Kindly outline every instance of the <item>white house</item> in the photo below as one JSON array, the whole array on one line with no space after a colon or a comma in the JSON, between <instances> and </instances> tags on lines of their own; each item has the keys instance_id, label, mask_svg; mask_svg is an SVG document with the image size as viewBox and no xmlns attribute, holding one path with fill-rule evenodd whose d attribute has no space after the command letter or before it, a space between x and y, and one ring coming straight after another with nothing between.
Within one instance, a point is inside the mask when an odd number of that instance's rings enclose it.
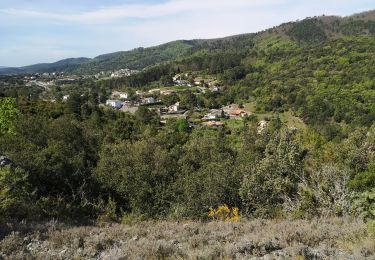
<instances>
[{"instance_id":1,"label":"white house","mask_svg":"<svg viewBox=\"0 0 375 260\"><path fill-rule=\"evenodd\" d=\"M122 99L128 99L129 96L128 93L115 91L112 93L113 98L114 97L116 97Z\"/></svg>"},{"instance_id":2,"label":"white house","mask_svg":"<svg viewBox=\"0 0 375 260\"><path fill-rule=\"evenodd\" d=\"M128 93L120 93L120 98L124 99L128 99L128 95L129 97Z\"/></svg>"},{"instance_id":3,"label":"white house","mask_svg":"<svg viewBox=\"0 0 375 260\"><path fill-rule=\"evenodd\" d=\"M267 127L268 126L268 122L264 120L263 120L259 122L258 125L257 130L258 134L261 134Z\"/></svg>"},{"instance_id":4,"label":"white house","mask_svg":"<svg viewBox=\"0 0 375 260\"><path fill-rule=\"evenodd\" d=\"M63 101L67 101L69 99L70 95L64 95L62 98Z\"/></svg>"},{"instance_id":5,"label":"white house","mask_svg":"<svg viewBox=\"0 0 375 260\"><path fill-rule=\"evenodd\" d=\"M143 104L154 104L155 102L155 98L151 97L148 97L143 99Z\"/></svg>"},{"instance_id":6,"label":"white house","mask_svg":"<svg viewBox=\"0 0 375 260\"><path fill-rule=\"evenodd\" d=\"M213 120L221 118L224 116L225 118L225 113L221 110L215 109L213 109L210 111L211 112L207 114L201 119L206 120Z\"/></svg>"},{"instance_id":7,"label":"white house","mask_svg":"<svg viewBox=\"0 0 375 260\"><path fill-rule=\"evenodd\" d=\"M122 107L123 106L123 102L122 102L118 100L107 100L106 103L107 106L110 106L114 108L118 108L118 109Z\"/></svg>"},{"instance_id":8,"label":"white house","mask_svg":"<svg viewBox=\"0 0 375 260\"><path fill-rule=\"evenodd\" d=\"M170 95L176 92L174 90L170 90L168 89L166 90L160 90L160 94L163 95Z\"/></svg>"},{"instance_id":9,"label":"white house","mask_svg":"<svg viewBox=\"0 0 375 260\"><path fill-rule=\"evenodd\" d=\"M169 112L178 112L180 108L180 103L178 102L168 108Z\"/></svg>"}]
</instances>

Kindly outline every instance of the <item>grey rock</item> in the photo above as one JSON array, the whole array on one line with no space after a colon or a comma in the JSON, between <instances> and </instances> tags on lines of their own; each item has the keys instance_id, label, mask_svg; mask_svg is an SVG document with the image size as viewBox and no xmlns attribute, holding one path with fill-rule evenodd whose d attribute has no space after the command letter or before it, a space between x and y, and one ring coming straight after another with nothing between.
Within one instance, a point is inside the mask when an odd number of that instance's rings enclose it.
<instances>
[{"instance_id":1,"label":"grey rock","mask_svg":"<svg viewBox=\"0 0 375 260\"><path fill-rule=\"evenodd\" d=\"M13 161L9 158L5 156L0 156L0 168L7 167L5 166L9 166L13 167L14 165Z\"/></svg>"}]
</instances>

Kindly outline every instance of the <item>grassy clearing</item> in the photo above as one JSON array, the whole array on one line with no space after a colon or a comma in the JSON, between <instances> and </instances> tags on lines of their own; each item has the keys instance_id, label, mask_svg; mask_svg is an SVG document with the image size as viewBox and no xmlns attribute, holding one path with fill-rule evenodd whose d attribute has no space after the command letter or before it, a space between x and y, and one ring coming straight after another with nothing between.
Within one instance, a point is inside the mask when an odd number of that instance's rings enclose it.
<instances>
[{"instance_id":1,"label":"grassy clearing","mask_svg":"<svg viewBox=\"0 0 375 260\"><path fill-rule=\"evenodd\" d=\"M178 92L182 92L188 90L193 91L191 92L195 92L197 91L197 87L195 86L190 86L192 87L186 86L162 86L160 87L154 88L152 89L168 90L172 90Z\"/></svg>"},{"instance_id":2,"label":"grassy clearing","mask_svg":"<svg viewBox=\"0 0 375 260\"><path fill-rule=\"evenodd\" d=\"M178 258L183 259L240 259L258 257L265 259L375 259L375 242L367 235L364 223L349 219L333 218L332 219L300 220L245 220L233 223L221 222L189 222L156 221L142 222L131 225L109 224L105 226L69 227L53 222L40 225L18 226L17 232L9 232L0 242L0 258L19 259L154 259Z\"/></svg>"},{"instance_id":3,"label":"grassy clearing","mask_svg":"<svg viewBox=\"0 0 375 260\"><path fill-rule=\"evenodd\" d=\"M238 129L242 129L244 125L244 121L240 119L222 119L221 121L225 122L225 124L228 128L238 130Z\"/></svg>"},{"instance_id":4,"label":"grassy clearing","mask_svg":"<svg viewBox=\"0 0 375 260\"><path fill-rule=\"evenodd\" d=\"M305 129L306 127L305 123L299 118L293 115L291 111L285 111L287 112L279 113L279 115L281 120L283 124L287 125L289 127L295 127L299 129ZM262 112L256 111L256 105L255 101L250 103L245 103L244 106L245 106L244 110L247 112L254 114L260 120L262 120L272 118L273 115L274 117L274 112Z\"/></svg>"}]
</instances>

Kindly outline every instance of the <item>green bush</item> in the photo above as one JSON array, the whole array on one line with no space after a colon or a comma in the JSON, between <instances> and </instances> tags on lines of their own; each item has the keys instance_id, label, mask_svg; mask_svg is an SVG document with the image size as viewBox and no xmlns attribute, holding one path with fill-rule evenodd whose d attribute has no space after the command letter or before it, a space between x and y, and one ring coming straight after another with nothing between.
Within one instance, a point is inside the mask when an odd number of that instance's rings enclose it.
<instances>
[{"instance_id":1,"label":"green bush","mask_svg":"<svg viewBox=\"0 0 375 260\"><path fill-rule=\"evenodd\" d=\"M246 174L244 178L240 189L240 193L245 211L247 214L264 217L271 217L275 213L274 209L283 205L286 198L293 197L297 194L299 177L302 173L302 153L297 143L290 132L283 130L275 135L267 145L265 158Z\"/></svg>"},{"instance_id":2,"label":"green bush","mask_svg":"<svg viewBox=\"0 0 375 260\"><path fill-rule=\"evenodd\" d=\"M33 200L34 194L31 189L29 181L29 177L28 173L23 170L19 168L14 169L8 166L4 168L0 168L0 220L9 219L20 219L29 217L33 217L34 206L34 202Z\"/></svg>"},{"instance_id":3,"label":"green bush","mask_svg":"<svg viewBox=\"0 0 375 260\"><path fill-rule=\"evenodd\" d=\"M122 198L118 202L118 206L127 212L138 214L144 214L149 217L154 217L165 214L170 206L166 201L171 201L173 197L171 194L172 184L176 170L175 167L175 159L172 153L165 149L153 139L145 139L145 140L133 142L125 141L119 144L105 145L100 153L100 159L94 175L96 181L117 198Z\"/></svg>"},{"instance_id":4,"label":"green bush","mask_svg":"<svg viewBox=\"0 0 375 260\"><path fill-rule=\"evenodd\" d=\"M368 221L375 220L375 188L371 190L364 192L360 194L355 198L354 199L354 212L355 214L360 216L366 221Z\"/></svg>"},{"instance_id":5,"label":"green bush","mask_svg":"<svg viewBox=\"0 0 375 260\"><path fill-rule=\"evenodd\" d=\"M355 176L349 183L349 187L353 190L360 192L362 192L375 188L375 172L372 172L368 171L366 172L360 173Z\"/></svg>"},{"instance_id":6,"label":"green bush","mask_svg":"<svg viewBox=\"0 0 375 260\"><path fill-rule=\"evenodd\" d=\"M137 215L124 213L123 214L120 221L122 223L120 224L130 225L134 225L146 220L145 216L141 215Z\"/></svg>"}]
</instances>

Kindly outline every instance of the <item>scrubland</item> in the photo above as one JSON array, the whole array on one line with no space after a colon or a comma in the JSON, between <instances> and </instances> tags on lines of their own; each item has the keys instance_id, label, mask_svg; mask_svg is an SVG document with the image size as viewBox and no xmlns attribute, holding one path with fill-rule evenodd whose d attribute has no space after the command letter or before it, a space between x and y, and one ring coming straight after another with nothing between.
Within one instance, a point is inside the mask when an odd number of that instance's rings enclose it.
<instances>
[{"instance_id":1,"label":"scrubland","mask_svg":"<svg viewBox=\"0 0 375 260\"><path fill-rule=\"evenodd\" d=\"M15 225L1 225L0 258L5 259L171 259L375 259L375 239L369 236L366 231L366 226L360 221L342 218L329 218L309 220L243 220L231 223L218 221L208 222L200 222L146 221L128 225L120 224L109 224L93 226L71 226L54 221L43 224L22 223Z\"/></svg>"}]
</instances>

